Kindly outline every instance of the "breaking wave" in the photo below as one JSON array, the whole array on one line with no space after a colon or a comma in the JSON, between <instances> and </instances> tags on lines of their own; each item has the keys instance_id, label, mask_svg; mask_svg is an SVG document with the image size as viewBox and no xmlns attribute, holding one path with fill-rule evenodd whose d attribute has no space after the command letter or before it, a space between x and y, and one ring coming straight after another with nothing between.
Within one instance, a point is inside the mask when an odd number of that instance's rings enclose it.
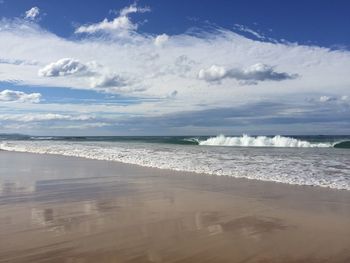
<instances>
[{"instance_id":1,"label":"breaking wave","mask_svg":"<svg viewBox=\"0 0 350 263\"><path fill-rule=\"evenodd\" d=\"M289 137L286 137L278 135L273 137L262 136L258 136L254 137L247 135L243 135L239 137L227 137L223 135L218 136L209 138L205 140L199 142L199 145L214 146L225 146L248 147L295 147L299 148L322 147L333 147L333 144L325 142L323 143L314 143Z\"/></svg>"},{"instance_id":2,"label":"breaking wave","mask_svg":"<svg viewBox=\"0 0 350 263\"><path fill-rule=\"evenodd\" d=\"M332 146L335 148L342 148L346 149L345 148L349 149L350 147L350 141L341 141L336 143Z\"/></svg>"},{"instance_id":3,"label":"breaking wave","mask_svg":"<svg viewBox=\"0 0 350 263\"><path fill-rule=\"evenodd\" d=\"M198 136L194 137L184 136L31 136L16 134L4 135L0 133L0 140L7 141L11 140L24 141L45 141L92 142L131 143L152 143L170 145L196 146L220 146L243 147L264 147L268 148L272 147L297 148L319 148L332 147L337 148L350 149L350 135L334 135L290 136L284 136L280 135L272 136L251 136L247 135L237 136L226 136L222 135L216 136Z\"/></svg>"}]
</instances>

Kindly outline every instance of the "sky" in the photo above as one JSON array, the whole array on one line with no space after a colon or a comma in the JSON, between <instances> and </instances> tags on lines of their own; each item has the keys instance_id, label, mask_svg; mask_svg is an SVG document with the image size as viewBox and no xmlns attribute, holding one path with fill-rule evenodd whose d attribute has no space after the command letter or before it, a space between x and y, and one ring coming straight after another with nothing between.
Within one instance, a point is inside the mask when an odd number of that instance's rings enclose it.
<instances>
[{"instance_id":1,"label":"sky","mask_svg":"<svg viewBox=\"0 0 350 263\"><path fill-rule=\"evenodd\" d=\"M249 134L253 135L296 134L350 134L350 28L350 1L272 1L185 0L171 1L152 0L127 1L9 0L0 0L0 133L19 133L37 135L183 135Z\"/></svg>"}]
</instances>

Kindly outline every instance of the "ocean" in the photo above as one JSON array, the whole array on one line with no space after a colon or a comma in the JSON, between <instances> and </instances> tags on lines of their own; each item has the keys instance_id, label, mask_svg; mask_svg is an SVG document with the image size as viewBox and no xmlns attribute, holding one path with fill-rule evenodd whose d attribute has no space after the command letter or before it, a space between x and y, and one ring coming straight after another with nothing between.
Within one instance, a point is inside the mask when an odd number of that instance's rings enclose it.
<instances>
[{"instance_id":1,"label":"ocean","mask_svg":"<svg viewBox=\"0 0 350 263\"><path fill-rule=\"evenodd\" d=\"M87 158L100 160L115 161L143 166L219 176L228 176L291 184L325 187L337 189L350 190L350 136L250 136L246 135L238 136L140 136L64 137L9 135L0 135L0 150L25 152L45 154L54 154Z\"/></svg>"}]
</instances>

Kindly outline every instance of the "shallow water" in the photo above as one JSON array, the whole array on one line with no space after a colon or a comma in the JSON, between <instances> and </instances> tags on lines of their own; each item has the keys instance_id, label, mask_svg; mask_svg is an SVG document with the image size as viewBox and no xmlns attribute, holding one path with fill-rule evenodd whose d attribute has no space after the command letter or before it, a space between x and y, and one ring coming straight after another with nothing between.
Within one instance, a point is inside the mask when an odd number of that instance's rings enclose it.
<instances>
[{"instance_id":1,"label":"shallow water","mask_svg":"<svg viewBox=\"0 0 350 263\"><path fill-rule=\"evenodd\" d=\"M212 175L237 177L301 185L308 185L350 190L350 150L330 147L228 147L197 145L188 145L146 142L138 140L124 141L93 141L85 140L81 141L73 140L5 140L0 145L1 150L14 151L82 157L91 159L115 161L149 167L208 174Z\"/></svg>"}]
</instances>

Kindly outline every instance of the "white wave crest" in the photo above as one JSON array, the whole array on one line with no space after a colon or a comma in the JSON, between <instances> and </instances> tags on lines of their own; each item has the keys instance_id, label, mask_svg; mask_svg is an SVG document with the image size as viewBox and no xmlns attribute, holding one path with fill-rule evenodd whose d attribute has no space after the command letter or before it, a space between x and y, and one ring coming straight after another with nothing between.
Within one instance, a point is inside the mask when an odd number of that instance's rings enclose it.
<instances>
[{"instance_id":1,"label":"white wave crest","mask_svg":"<svg viewBox=\"0 0 350 263\"><path fill-rule=\"evenodd\" d=\"M262 136L252 137L245 134L240 137L228 137L221 135L207 139L207 140L199 142L199 145L216 146L225 146L248 147L302 147L306 148L313 147L332 147L332 145L328 143L311 143L307 141L304 141L289 137L286 137L278 135L273 137Z\"/></svg>"}]
</instances>

